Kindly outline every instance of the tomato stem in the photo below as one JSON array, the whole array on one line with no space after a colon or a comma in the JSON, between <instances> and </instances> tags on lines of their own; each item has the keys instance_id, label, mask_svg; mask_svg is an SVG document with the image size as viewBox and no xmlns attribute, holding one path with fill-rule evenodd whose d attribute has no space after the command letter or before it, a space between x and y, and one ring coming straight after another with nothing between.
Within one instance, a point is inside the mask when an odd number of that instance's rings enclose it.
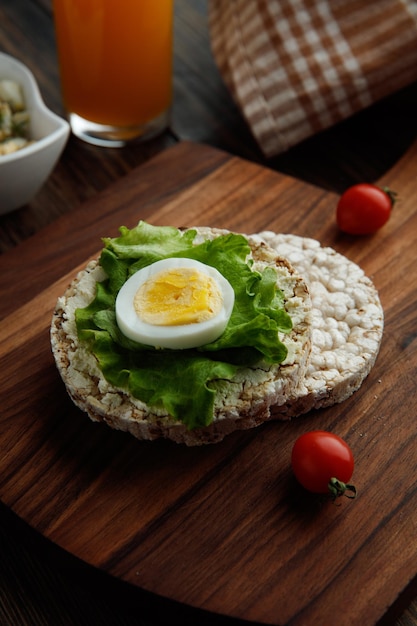
<instances>
[{"instance_id":1,"label":"tomato stem","mask_svg":"<svg viewBox=\"0 0 417 626\"><path fill-rule=\"evenodd\" d=\"M397 200L397 196L398 196L397 192L394 191L389 188L389 187L386 186L381 189L388 195L391 203L391 207L393 207Z\"/></svg>"},{"instance_id":2,"label":"tomato stem","mask_svg":"<svg viewBox=\"0 0 417 626\"><path fill-rule=\"evenodd\" d=\"M334 477L332 477L328 484L328 488L331 496L334 501L337 497L344 496L352 499L356 498L357 492L356 487L353 485L345 483Z\"/></svg>"}]
</instances>

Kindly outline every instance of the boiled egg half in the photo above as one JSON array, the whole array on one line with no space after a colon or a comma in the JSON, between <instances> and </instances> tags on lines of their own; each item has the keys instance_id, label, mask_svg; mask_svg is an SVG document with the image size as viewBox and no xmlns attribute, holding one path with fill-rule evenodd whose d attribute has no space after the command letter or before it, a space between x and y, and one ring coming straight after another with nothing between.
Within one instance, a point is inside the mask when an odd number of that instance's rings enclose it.
<instances>
[{"instance_id":1,"label":"boiled egg half","mask_svg":"<svg viewBox=\"0 0 417 626\"><path fill-rule=\"evenodd\" d=\"M121 288L116 299L116 319L121 332L127 337L137 342L159 348L182 349L195 348L216 340L224 331L230 318L234 304L234 291L231 285L217 269L195 260L187 258L167 258L144 267L131 276Z\"/></svg>"}]
</instances>

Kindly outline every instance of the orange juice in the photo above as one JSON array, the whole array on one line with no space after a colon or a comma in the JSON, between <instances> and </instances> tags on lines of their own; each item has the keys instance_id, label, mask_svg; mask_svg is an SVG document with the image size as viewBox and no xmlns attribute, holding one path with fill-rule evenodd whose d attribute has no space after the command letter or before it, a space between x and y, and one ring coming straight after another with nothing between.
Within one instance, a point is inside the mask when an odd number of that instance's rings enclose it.
<instances>
[{"instance_id":1,"label":"orange juice","mask_svg":"<svg viewBox=\"0 0 417 626\"><path fill-rule=\"evenodd\" d=\"M54 0L53 4L63 100L69 114L75 114L84 120L111 127L143 127L169 109L171 101L172 81L172 36L173 0Z\"/></svg>"}]
</instances>

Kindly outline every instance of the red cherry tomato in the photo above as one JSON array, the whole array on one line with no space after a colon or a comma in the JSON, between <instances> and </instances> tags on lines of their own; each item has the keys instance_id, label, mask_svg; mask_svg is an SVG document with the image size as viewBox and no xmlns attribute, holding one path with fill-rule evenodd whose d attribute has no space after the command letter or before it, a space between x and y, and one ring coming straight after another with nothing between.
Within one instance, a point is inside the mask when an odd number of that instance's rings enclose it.
<instances>
[{"instance_id":1,"label":"red cherry tomato","mask_svg":"<svg viewBox=\"0 0 417 626\"><path fill-rule=\"evenodd\" d=\"M387 188L381 188L375 185L366 183L362 183L353 186L347 189L340 198L337 206L336 217L339 228L346 233L356 235L365 235L374 233L386 223L391 215L391 211L396 199L396 193Z\"/></svg>"},{"instance_id":2,"label":"red cherry tomato","mask_svg":"<svg viewBox=\"0 0 417 626\"><path fill-rule=\"evenodd\" d=\"M329 494L333 498L343 495L353 498L357 495L354 485L348 484L352 476L354 468L354 460L352 451L346 442L338 436L332 433L318 430L305 433L298 438L293 447L291 461L294 474L301 485L311 492L321 494ZM349 496L345 491L351 492Z\"/></svg>"}]
</instances>

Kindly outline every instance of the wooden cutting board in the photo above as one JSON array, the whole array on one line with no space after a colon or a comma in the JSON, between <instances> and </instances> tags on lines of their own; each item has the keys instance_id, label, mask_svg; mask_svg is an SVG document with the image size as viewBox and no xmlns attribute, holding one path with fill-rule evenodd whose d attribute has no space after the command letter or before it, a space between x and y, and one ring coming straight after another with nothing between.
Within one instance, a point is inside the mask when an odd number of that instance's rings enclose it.
<instances>
[{"instance_id":1,"label":"wooden cutting board","mask_svg":"<svg viewBox=\"0 0 417 626\"><path fill-rule=\"evenodd\" d=\"M356 238L340 235L335 225L335 195L202 145L184 143L166 151L105 191L0 258L0 497L4 503L46 537L79 558L131 584L201 609L267 624L374 624L417 576L417 517L416 322L417 144L382 180L401 196L389 223L373 237ZM211 225L248 233L268 229L316 238L361 265L379 290L386 317L385 334L377 363L360 390L345 403L284 423L270 423L255 430L233 434L217 445L189 449L167 442L138 442L130 436L90 422L70 401L56 372L49 346L48 330L54 303L78 268L101 248L101 236L116 236L119 225L134 226L139 219L178 226ZM360 493L355 501L343 499L339 506L303 493L292 476L289 461L293 441L304 431L317 428L332 430L348 440L356 457L354 481Z\"/></svg>"}]
</instances>

